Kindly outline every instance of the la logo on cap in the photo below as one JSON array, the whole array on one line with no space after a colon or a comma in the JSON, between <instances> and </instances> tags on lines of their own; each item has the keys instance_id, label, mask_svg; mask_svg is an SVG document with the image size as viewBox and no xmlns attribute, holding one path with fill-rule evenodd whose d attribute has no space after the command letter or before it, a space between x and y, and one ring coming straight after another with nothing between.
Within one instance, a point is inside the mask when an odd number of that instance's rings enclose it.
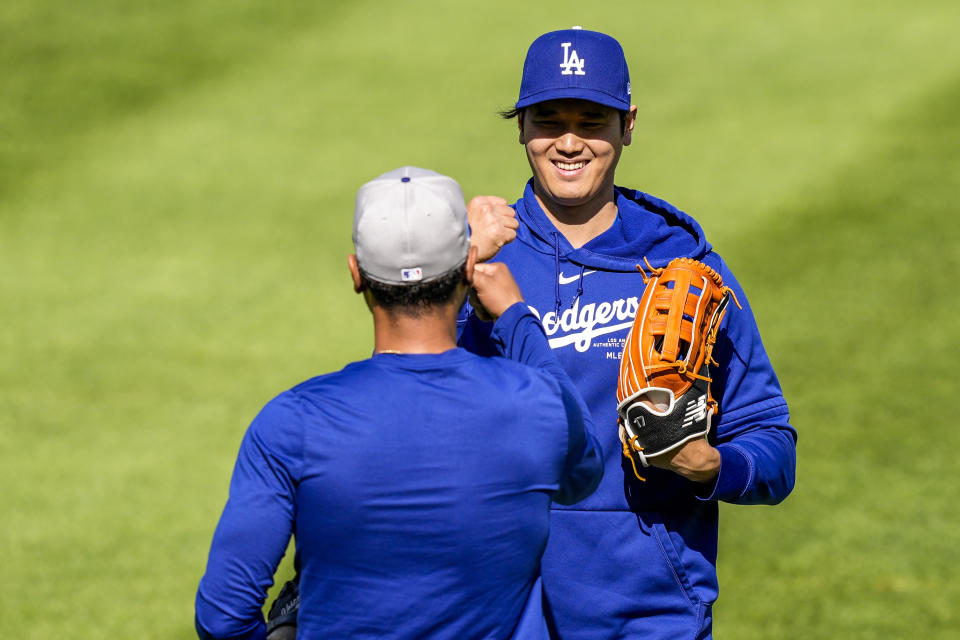
<instances>
[{"instance_id":1,"label":"la logo on cap","mask_svg":"<svg viewBox=\"0 0 960 640\"><path fill-rule=\"evenodd\" d=\"M579 57L575 49L570 51L571 42L560 43L564 51L564 61L560 64L561 70L561 75L585 75L584 69L585 60Z\"/></svg>"}]
</instances>

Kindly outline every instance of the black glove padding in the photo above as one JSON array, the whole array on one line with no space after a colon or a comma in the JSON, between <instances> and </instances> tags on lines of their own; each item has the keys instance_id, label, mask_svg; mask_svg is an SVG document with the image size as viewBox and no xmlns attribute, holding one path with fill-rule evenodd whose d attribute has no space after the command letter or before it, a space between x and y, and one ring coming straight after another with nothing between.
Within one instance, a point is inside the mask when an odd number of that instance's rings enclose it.
<instances>
[{"instance_id":1,"label":"black glove padding","mask_svg":"<svg viewBox=\"0 0 960 640\"><path fill-rule=\"evenodd\" d=\"M671 405L664 411L658 411L638 398L620 408L620 423L624 430L624 449L645 467L650 465L646 459L666 453L698 437L703 437L709 432L712 414L708 402L708 382L703 379L698 379L680 398L673 398L671 393L667 393L671 398ZM706 364L701 368L701 375L708 376L708 368Z\"/></svg>"},{"instance_id":2,"label":"black glove padding","mask_svg":"<svg viewBox=\"0 0 960 640\"><path fill-rule=\"evenodd\" d=\"M267 640L294 640L296 636L297 618L300 602L298 579L286 582L276 599L271 606L267 618Z\"/></svg>"}]
</instances>

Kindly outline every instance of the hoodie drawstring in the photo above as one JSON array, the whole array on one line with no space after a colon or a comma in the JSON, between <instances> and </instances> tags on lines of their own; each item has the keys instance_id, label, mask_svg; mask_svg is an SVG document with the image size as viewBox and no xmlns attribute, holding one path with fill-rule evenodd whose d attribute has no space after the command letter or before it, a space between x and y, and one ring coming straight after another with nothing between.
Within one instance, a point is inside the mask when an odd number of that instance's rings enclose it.
<instances>
[{"instance_id":1,"label":"hoodie drawstring","mask_svg":"<svg viewBox=\"0 0 960 640\"><path fill-rule=\"evenodd\" d=\"M560 263L559 254L560 250L559 243L559 232L552 232L554 240L555 273L555 308L554 313L559 316L560 306L561 308L560 287Z\"/></svg>"},{"instance_id":2,"label":"hoodie drawstring","mask_svg":"<svg viewBox=\"0 0 960 640\"><path fill-rule=\"evenodd\" d=\"M561 274L560 265L560 253L559 232L552 232L554 243L555 277L555 304L554 313L559 316L561 305L560 278ZM585 273L585 265L581 265L578 281L578 285L576 293L571 303L571 309L583 293L583 281Z\"/></svg>"},{"instance_id":3,"label":"hoodie drawstring","mask_svg":"<svg viewBox=\"0 0 960 640\"><path fill-rule=\"evenodd\" d=\"M570 307L572 307L583 293L583 281L585 269L585 265L581 265L576 295L573 302Z\"/></svg>"}]
</instances>

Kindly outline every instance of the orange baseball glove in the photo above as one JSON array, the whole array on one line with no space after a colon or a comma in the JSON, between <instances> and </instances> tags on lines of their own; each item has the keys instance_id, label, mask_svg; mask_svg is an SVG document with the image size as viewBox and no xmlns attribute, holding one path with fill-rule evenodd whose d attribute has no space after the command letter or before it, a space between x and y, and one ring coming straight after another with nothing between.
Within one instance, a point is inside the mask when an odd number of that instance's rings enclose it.
<instances>
[{"instance_id":1,"label":"orange baseball glove","mask_svg":"<svg viewBox=\"0 0 960 640\"><path fill-rule=\"evenodd\" d=\"M676 258L663 268L654 269L647 263L649 274L638 264L646 285L633 326L628 336L621 358L617 393L620 434L624 456L629 459L638 478L644 480L637 471L637 462L648 467L648 458L669 452L696 438L706 436L718 405L711 395L709 367L718 330L732 294L717 272L701 262L687 258Z\"/></svg>"}]
</instances>

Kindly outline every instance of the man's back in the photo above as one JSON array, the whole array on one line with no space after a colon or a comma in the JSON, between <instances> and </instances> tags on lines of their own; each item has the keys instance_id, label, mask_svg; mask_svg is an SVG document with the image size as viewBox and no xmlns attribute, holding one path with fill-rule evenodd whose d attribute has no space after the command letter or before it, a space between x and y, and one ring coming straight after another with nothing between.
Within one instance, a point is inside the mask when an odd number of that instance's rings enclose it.
<instances>
[{"instance_id":1,"label":"man's back","mask_svg":"<svg viewBox=\"0 0 960 640\"><path fill-rule=\"evenodd\" d=\"M253 421L241 443L226 505L217 528L196 600L196 627L200 639L264 640L266 633L261 608L291 535L295 535L301 580L299 613L294 620L295 599L270 621L278 634L296 623L297 638L544 638L546 630L539 589L540 559L547 540L550 501L571 504L589 495L603 478L602 455L575 387L550 350L538 319L529 310L513 277L503 265L476 265L461 188L452 178L418 167L403 167L368 182L358 190L353 236L356 253L347 257L354 291L362 295L374 320L374 357L333 374L314 378L274 398ZM493 323L491 337L503 358L485 359L456 348L457 314L471 290Z\"/></svg>"},{"instance_id":2,"label":"man's back","mask_svg":"<svg viewBox=\"0 0 960 640\"><path fill-rule=\"evenodd\" d=\"M522 629L513 636L539 572L539 559L547 539L551 495L561 487L568 455L567 430L562 427L578 409L565 405L559 384L546 373L502 358L485 359L456 348L441 354L380 354L335 373L308 380L271 401L252 424L242 446L231 490L231 503L252 505L233 517L254 517L268 527L271 519L293 518L301 574L298 637L508 638L526 636ZM537 398L537 411L531 411L531 398ZM265 476L272 491L262 491Z\"/></svg>"}]
</instances>

